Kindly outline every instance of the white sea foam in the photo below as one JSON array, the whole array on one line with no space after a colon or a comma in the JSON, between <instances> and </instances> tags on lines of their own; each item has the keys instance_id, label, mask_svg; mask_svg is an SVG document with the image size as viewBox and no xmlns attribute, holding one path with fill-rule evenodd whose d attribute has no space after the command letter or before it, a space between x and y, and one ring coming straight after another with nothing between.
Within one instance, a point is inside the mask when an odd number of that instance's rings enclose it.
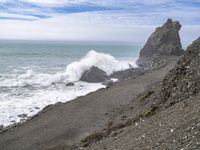
<instances>
[{"instance_id":1,"label":"white sea foam","mask_svg":"<svg viewBox=\"0 0 200 150\"><path fill-rule=\"evenodd\" d=\"M117 60L112 56L108 54L100 53L97 52L93 50L92 50L87 53L87 55L83 57L80 61L74 62L68 65L64 71L53 74L39 73L35 72L32 70L27 70L26 74L16 75L12 75L2 79L0 77L0 85L3 86L11 86L9 87L16 86L27 86L31 85L48 86L58 83L63 83L79 81L83 72L90 68L91 66L95 66L105 71L108 75L114 72L115 71L123 70L129 68L130 66L135 67L136 67L134 61L130 62Z\"/></svg>"},{"instance_id":2,"label":"white sea foam","mask_svg":"<svg viewBox=\"0 0 200 150\"><path fill-rule=\"evenodd\" d=\"M118 60L109 54L99 53L95 51L91 50L80 60L76 62L73 62L67 66L65 70L55 73L42 73L38 71L34 71L28 66L26 73L19 73L19 71L15 71L11 74L0 74L0 125L2 124L6 126L12 124L12 121L19 122L21 118L17 116L21 114L27 114L29 118L29 116L33 116L45 107L45 106L59 102L65 102L73 99L79 96L85 95L89 93L105 87L99 83L93 84L79 81L80 78L84 71L88 69L92 66L96 66L103 70L109 75L115 71L127 69L131 66L136 67L134 60L129 61L125 60ZM69 87L64 85L69 82L75 82L75 86Z\"/></svg>"},{"instance_id":3,"label":"white sea foam","mask_svg":"<svg viewBox=\"0 0 200 150\"><path fill-rule=\"evenodd\" d=\"M31 91L29 90L25 90L20 92L19 89L16 89L11 92L8 92L0 95L1 96L0 115L0 125L8 126L9 125L15 123L12 121L19 122L21 118L17 115L24 114L28 114L27 118L36 114L46 106L52 104L54 104L58 102L66 102L70 100L75 99L76 97L85 95L89 93L105 87L106 86L100 85L102 84L92 83L78 82L72 87L68 87L64 86L58 87L51 87L44 89L40 89Z\"/></svg>"},{"instance_id":4,"label":"white sea foam","mask_svg":"<svg viewBox=\"0 0 200 150\"><path fill-rule=\"evenodd\" d=\"M66 72L70 81L75 81L79 80L83 72L90 68L91 66L95 66L105 71L108 75L116 71L127 69L131 66L134 67L136 67L134 61L130 62L124 61L120 61L116 59L112 56L108 54L100 53L97 52L93 50L92 50L88 52L86 56L79 61L69 64L66 69Z\"/></svg>"}]
</instances>

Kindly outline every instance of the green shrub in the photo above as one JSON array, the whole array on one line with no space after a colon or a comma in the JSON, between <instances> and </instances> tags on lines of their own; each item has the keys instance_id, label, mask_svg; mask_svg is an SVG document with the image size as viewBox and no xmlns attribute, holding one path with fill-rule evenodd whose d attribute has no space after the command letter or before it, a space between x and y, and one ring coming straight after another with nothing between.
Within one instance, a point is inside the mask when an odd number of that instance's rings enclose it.
<instances>
[{"instance_id":1,"label":"green shrub","mask_svg":"<svg viewBox=\"0 0 200 150\"><path fill-rule=\"evenodd\" d=\"M157 108L156 106L152 106L150 109L145 112L144 113L144 117L150 117L154 115Z\"/></svg>"},{"instance_id":2,"label":"green shrub","mask_svg":"<svg viewBox=\"0 0 200 150\"><path fill-rule=\"evenodd\" d=\"M84 147L86 147L90 144L94 143L104 138L105 134L102 132L97 132L93 133L87 136L80 141L82 142Z\"/></svg>"},{"instance_id":3,"label":"green shrub","mask_svg":"<svg viewBox=\"0 0 200 150\"><path fill-rule=\"evenodd\" d=\"M148 91L143 97L142 95L142 100L143 100L151 96L154 92L155 91Z\"/></svg>"}]
</instances>

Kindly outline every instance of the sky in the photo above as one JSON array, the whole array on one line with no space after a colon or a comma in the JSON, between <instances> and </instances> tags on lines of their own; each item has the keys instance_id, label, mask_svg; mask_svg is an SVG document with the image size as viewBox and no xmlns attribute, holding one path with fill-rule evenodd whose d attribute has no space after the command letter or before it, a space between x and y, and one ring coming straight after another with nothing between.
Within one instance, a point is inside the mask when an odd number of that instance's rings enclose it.
<instances>
[{"instance_id":1,"label":"sky","mask_svg":"<svg viewBox=\"0 0 200 150\"><path fill-rule=\"evenodd\" d=\"M162 25L168 18L172 18L174 20L178 20L182 24L181 35L182 42L185 46L200 36L200 0L0 0L0 39L34 40L57 40L80 41L112 41L135 42L145 42L148 37L155 29L155 27Z\"/></svg>"}]
</instances>

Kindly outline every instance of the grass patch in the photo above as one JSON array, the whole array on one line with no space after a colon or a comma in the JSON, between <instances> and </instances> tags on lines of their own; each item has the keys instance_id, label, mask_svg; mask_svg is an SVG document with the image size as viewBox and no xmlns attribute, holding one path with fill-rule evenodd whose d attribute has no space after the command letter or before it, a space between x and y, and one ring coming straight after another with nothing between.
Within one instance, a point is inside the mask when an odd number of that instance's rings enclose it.
<instances>
[{"instance_id":1,"label":"grass patch","mask_svg":"<svg viewBox=\"0 0 200 150\"><path fill-rule=\"evenodd\" d=\"M87 136L80 141L83 143L83 147L87 147L87 146L100 140L104 138L105 137L105 133L101 132L97 132L93 133Z\"/></svg>"},{"instance_id":2,"label":"grass patch","mask_svg":"<svg viewBox=\"0 0 200 150\"><path fill-rule=\"evenodd\" d=\"M158 107L156 106L151 106L151 108L145 112L144 113L144 117L148 118L154 115L156 110L157 110Z\"/></svg>"},{"instance_id":3,"label":"grass patch","mask_svg":"<svg viewBox=\"0 0 200 150\"><path fill-rule=\"evenodd\" d=\"M147 91L149 92L145 93L145 95L143 95L141 99L143 100L151 96L154 92L155 91Z\"/></svg>"},{"instance_id":4,"label":"grass patch","mask_svg":"<svg viewBox=\"0 0 200 150\"><path fill-rule=\"evenodd\" d=\"M183 81L187 81L187 76L185 75L181 75L180 79Z\"/></svg>"}]
</instances>

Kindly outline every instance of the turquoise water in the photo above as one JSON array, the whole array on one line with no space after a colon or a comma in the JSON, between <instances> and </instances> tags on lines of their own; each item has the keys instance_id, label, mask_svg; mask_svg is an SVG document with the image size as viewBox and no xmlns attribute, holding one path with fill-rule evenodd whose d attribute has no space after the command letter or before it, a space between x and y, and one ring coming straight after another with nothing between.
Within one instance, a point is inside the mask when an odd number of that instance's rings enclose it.
<instances>
[{"instance_id":1,"label":"turquoise water","mask_svg":"<svg viewBox=\"0 0 200 150\"><path fill-rule=\"evenodd\" d=\"M100 42L61 42L29 41L0 41L0 73L10 72L18 70L18 69L22 71L32 67L32 69L38 69L43 72L49 71L53 72L64 69L66 65L81 58L90 50L94 50L98 52L107 53L117 58L135 58L138 54L141 47L142 46L130 43L112 43L104 42L106 43Z\"/></svg>"},{"instance_id":2,"label":"turquoise water","mask_svg":"<svg viewBox=\"0 0 200 150\"><path fill-rule=\"evenodd\" d=\"M129 68L130 65L135 66L135 60L137 57L141 46L136 44L126 43L90 42L58 42L24 41L0 41L0 117L0 124L6 126L14 123L15 122L20 122L23 120L18 116L21 114L27 114L28 117L35 115L46 106L52 104L59 102L66 102L75 99L76 97L85 95L89 93L105 87L105 86L100 83L88 83L80 81L79 80L84 71L94 65L105 71L107 74L111 74L112 72ZM70 82L74 82L75 85L70 87L65 85Z\"/></svg>"}]
</instances>

